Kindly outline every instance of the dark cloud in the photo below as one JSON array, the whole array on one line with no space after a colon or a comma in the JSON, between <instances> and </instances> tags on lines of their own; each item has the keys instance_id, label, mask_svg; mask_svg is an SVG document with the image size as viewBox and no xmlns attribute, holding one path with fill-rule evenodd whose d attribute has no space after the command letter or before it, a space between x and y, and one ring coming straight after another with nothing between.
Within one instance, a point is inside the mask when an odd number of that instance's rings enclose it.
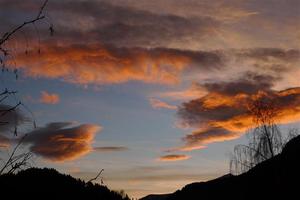
<instances>
[{"instance_id":1,"label":"dark cloud","mask_svg":"<svg viewBox=\"0 0 300 200\"><path fill-rule=\"evenodd\" d=\"M201 84L202 88L210 92L216 92L221 94L230 95L235 95L239 93L251 94L255 94L258 90L269 91L273 87L275 82L281 78L279 78L269 75L264 75L251 72L246 72L244 76L237 80L231 81L210 82Z\"/></svg>"},{"instance_id":2,"label":"dark cloud","mask_svg":"<svg viewBox=\"0 0 300 200\"><path fill-rule=\"evenodd\" d=\"M47 7L47 13L51 13L51 19L55 21L56 29L56 37L60 37L63 40L75 40L79 42L83 40L86 42L99 42L116 46L127 46L125 47L134 46L147 47L170 46L174 43L180 43L189 42L194 39L200 39L207 35L213 34L215 29L219 26L219 22L209 17L187 18L170 14L156 14L148 11L135 9L121 5L114 5L107 2L99 1L68 1L50 1ZM29 16L36 6L30 1L30 6L24 6L22 1L15 1L15 4L9 1L3 1L0 4L13 12L18 13L21 9L21 12L28 12ZM22 20L21 15L19 20Z\"/></svg>"},{"instance_id":3,"label":"dark cloud","mask_svg":"<svg viewBox=\"0 0 300 200\"><path fill-rule=\"evenodd\" d=\"M24 142L29 145L32 152L45 158L54 161L61 161L72 160L80 157L92 151L91 143L93 142L96 132L102 128L98 126L91 124L84 124L77 126L70 122L59 122L55 123L51 123L42 128L38 128L28 133L26 138Z\"/></svg>"},{"instance_id":4,"label":"dark cloud","mask_svg":"<svg viewBox=\"0 0 300 200\"><path fill-rule=\"evenodd\" d=\"M295 49L288 49L288 50L276 48L256 48L254 49L247 49L241 50L238 52L236 52L237 56L243 58L252 58L262 60L264 61L274 59L282 60L288 62L292 62L296 60L298 60L299 62L300 56L300 51Z\"/></svg>"},{"instance_id":5,"label":"dark cloud","mask_svg":"<svg viewBox=\"0 0 300 200\"><path fill-rule=\"evenodd\" d=\"M213 33L212 29L217 27L220 23L208 17L202 18L186 18L170 14L166 15L156 14L143 10L137 10L132 8L126 7L126 5L119 6L110 4L106 2L84 1L72 1L72 3L68 2L52 4L49 9L56 11L61 9L62 4L66 4L64 13L68 13L73 18L81 18L91 23L91 26L87 32L90 37L97 41L112 44L116 46L140 46L147 47L168 46L172 43L182 41L189 41L197 38L199 39L204 36ZM64 26L70 20L62 21Z\"/></svg>"},{"instance_id":6,"label":"dark cloud","mask_svg":"<svg viewBox=\"0 0 300 200\"><path fill-rule=\"evenodd\" d=\"M258 1L243 1L229 0L225 2L215 1L176 1L172 0L160 1L111 1L106 0L94 1L68 0L63 1L53 0L47 5L46 14L55 26L55 42L62 43L93 43L98 42L113 45L119 47L131 47L136 46L148 48L153 47L158 47L194 49L246 48L265 47L288 47L299 48L298 20L300 15L297 9L300 3L296 0L292 0L280 2L276 0ZM35 15L42 1L29 0L25 2L21 0L1 0L0 7L5 9L0 15L2 24L0 31L5 32L7 28L23 22L23 20ZM44 30L40 32L43 40L45 31L48 27L39 23L39 28ZM32 30L32 37L37 38L33 26Z\"/></svg>"},{"instance_id":7,"label":"dark cloud","mask_svg":"<svg viewBox=\"0 0 300 200\"><path fill-rule=\"evenodd\" d=\"M94 147L93 150L97 152L114 152L123 151L127 151L128 149L127 147L119 146L105 146L101 147Z\"/></svg>"},{"instance_id":8,"label":"dark cloud","mask_svg":"<svg viewBox=\"0 0 300 200\"><path fill-rule=\"evenodd\" d=\"M237 58L237 62L243 61L242 62L248 61L253 62L253 67L258 69L261 70L267 70L265 69L272 71L276 73L280 73L289 71L292 69L299 67L300 57L300 53L299 49L290 49L270 48L256 48L252 49L246 49L234 50L235 57Z\"/></svg>"}]
</instances>

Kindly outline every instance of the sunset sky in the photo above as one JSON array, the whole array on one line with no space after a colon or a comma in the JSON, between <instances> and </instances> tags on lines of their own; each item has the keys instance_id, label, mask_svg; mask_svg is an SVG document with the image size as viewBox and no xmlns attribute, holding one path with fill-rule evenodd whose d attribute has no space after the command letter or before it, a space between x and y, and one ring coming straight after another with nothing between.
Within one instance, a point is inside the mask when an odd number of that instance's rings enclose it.
<instances>
[{"instance_id":1,"label":"sunset sky","mask_svg":"<svg viewBox=\"0 0 300 200\"><path fill-rule=\"evenodd\" d=\"M116 190L124 189L130 196L138 198L151 193L167 193L172 192L191 182L208 180L228 173L230 155L235 145L246 142L245 132L254 125L246 106L251 100L266 96L276 102L280 111L277 118L283 131L299 127L300 113L300 0L49 0L44 12L46 19L26 27L7 42L5 47L11 50L10 55L5 60L8 68L18 70L18 81L13 73L0 73L1 91L5 88L18 91L17 97L10 97L0 104L0 109L16 104L20 100L26 105L6 117L8 121L17 119L21 134L29 133L24 146L35 154L34 167L53 167L64 173L87 180L93 177L103 168L103 179L105 184ZM0 31L1 35L27 20L36 17L43 0L0 0ZM0 126L0 147L2 151L15 142L12 125ZM53 24L54 35L50 36L48 28ZM32 128L32 119L36 119L37 129Z\"/></svg>"}]
</instances>

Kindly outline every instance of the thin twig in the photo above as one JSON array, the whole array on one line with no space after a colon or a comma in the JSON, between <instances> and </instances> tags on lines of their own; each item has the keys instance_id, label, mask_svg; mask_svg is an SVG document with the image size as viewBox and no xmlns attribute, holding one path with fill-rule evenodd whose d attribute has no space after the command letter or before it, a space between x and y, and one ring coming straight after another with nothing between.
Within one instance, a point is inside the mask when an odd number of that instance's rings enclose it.
<instances>
[{"instance_id":1,"label":"thin twig","mask_svg":"<svg viewBox=\"0 0 300 200\"><path fill-rule=\"evenodd\" d=\"M14 110L23 103L19 102L19 103L12 107L8 109L4 110L0 110L1 113L0 116L3 116L10 112Z\"/></svg>"},{"instance_id":2,"label":"thin twig","mask_svg":"<svg viewBox=\"0 0 300 200\"><path fill-rule=\"evenodd\" d=\"M20 140L16 146L14 147L13 151L10 155L10 156L4 166L2 167L0 171L0 175L4 172L5 168L6 170L7 168L11 163L14 158L14 156L19 147L22 143L27 135L24 135Z\"/></svg>"},{"instance_id":3,"label":"thin twig","mask_svg":"<svg viewBox=\"0 0 300 200\"><path fill-rule=\"evenodd\" d=\"M23 22L23 24L19 25L9 32L5 33L0 40L0 51L1 51L5 54L7 54L7 51L1 47L5 42L9 40L11 36L21 29L29 24L34 24L35 22L45 18L44 14L43 16L42 14L45 7L48 2L48 0L45 0L45 1L41 7L38 14L34 19L27 21Z\"/></svg>"}]
</instances>

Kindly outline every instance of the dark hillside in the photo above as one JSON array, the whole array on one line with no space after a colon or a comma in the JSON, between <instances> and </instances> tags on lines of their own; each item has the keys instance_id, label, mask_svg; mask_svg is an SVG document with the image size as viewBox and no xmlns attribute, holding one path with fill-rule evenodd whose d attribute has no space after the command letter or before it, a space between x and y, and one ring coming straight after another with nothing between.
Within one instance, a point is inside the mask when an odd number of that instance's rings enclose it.
<instances>
[{"instance_id":1,"label":"dark hillside","mask_svg":"<svg viewBox=\"0 0 300 200\"><path fill-rule=\"evenodd\" d=\"M238 176L234 176L229 174L210 181L190 184L170 195L166 199L166 196L157 196L154 198L148 198L147 200L160 200L164 199L171 200L204 200L221 199L242 200L265 199L300 199L299 195L300 183L300 135L290 141L284 148L282 153L273 158L261 163L246 173Z\"/></svg>"},{"instance_id":2,"label":"dark hillside","mask_svg":"<svg viewBox=\"0 0 300 200\"><path fill-rule=\"evenodd\" d=\"M31 168L20 172L15 175L13 174L0 176L0 185L1 197L5 198L9 197L13 199L88 199L111 200L129 200L129 197L122 197L119 193L109 190L106 186L102 186L98 184L86 183L82 180L73 178L69 175L65 175L61 174L55 170L46 168L42 169L36 168Z\"/></svg>"}]
</instances>

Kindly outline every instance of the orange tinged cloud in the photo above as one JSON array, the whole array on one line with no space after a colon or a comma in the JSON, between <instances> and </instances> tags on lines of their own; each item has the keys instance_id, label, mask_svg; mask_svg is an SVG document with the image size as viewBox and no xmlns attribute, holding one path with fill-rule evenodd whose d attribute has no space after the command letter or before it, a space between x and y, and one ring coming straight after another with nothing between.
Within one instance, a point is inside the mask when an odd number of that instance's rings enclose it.
<instances>
[{"instance_id":1,"label":"orange tinged cloud","mask_svg":"<svg viewBox=\"0 0 300 200\"><path fill-rule=\"evenodd\" d=\"M39 101L42 103L47 104L55 104L59 103L60 99L59 95L54 93L49 93L46 91L42 91L41 94Z\"/></svg>"},{"instance_id":2,"label":"orange tinged cloud","mask_svg":"<svg viewBox=\"0 0 300 200\"><path fill-rule=\"evenodd\" d=\"M15 57L17 63L17 67L23 70L26 75L33 77L56 78L72 83L81 84L112 84L121 83L129 81L141 81L149 83L170 84L178 83L180 80L179 76L187 65L193 61L189 56L171 51L158 49L154 50L140 49L139 48L125 49L111 48L99 45L92 45L86 46L82 45L64 46L51 46L49 45L42 50L41 54L35 54L33 51L26 55L21 53Z\"/></svg>"},{"instance_id":3,"label":"orange tinged cloud","mask_svg":"<svg viewBox=\"0 0 300 200\"><path fill-rule=\"evenodd\" d=\"M207 91L204 90L206 89L200 88L198 84L194 83L193 82L192 86L184 90L175 91L171 91L160 93L157 95L163 98L166 98L174 100L189 100L201 97L202 96L206 95Z\"/></svg>"},{"instance_id":4,"label":"orange tinged cloud","mask_svg":"<svg viewBox=\"0 0 300 200\"><path fill-rule=\"evenodd\" d=\"M85 124L77 126L73 126L72 127L73 123L65 122L59 122L57 123L51 123L42 128L38 128L35 130L29 133L25 141L27 143L30 145L30 150L34 153L52 161L67 161L77 159L85 155L93 150L91 145L94 139L95 135L102 128L96 125L90 124Z\"/></svg>"},{"instance_id":5,"label":"orange tinged cloud","mask_svg":"<svg viewBox=\"0 0 300 200\"><path fill-rule=\"evenodd\" d=\"M238 138L247 130L255 127L252 114L249 112L248 107L253 100L265 99L274 103L279 113L275 116L275 121L280 124L292 123L300 120L300 88L291 88L286 90L278 91L271 90L267 91L262 91L260 90L252 94L240 92L234 94L217 92L211 92L201 98L185 103L180 107L179 114L182 118L184 123L196 128L197 129L190 134L186 135L183 139L185 145L176 150L187 151L204 148L207 144L231 140Z\"/></svg>"},{"instance_id":6,"label":"orange tinged cloud","mask_svg":"<svg viewBox=\"0 0 300 200\"><path fill-rule=\"evenodd\" d=\"M171 155L166 155L161 157L158 159L159 161L168 162L180 161L189 159L191 157L186 155L180 154L169 154Z\"/></svg>"},{"instance_id":7,"label":"orange tinged cloud","mask_svg":"<svg viewBox=\"0 0 300 200\"><path fill-rule=\"evenodd\" d=\"M192 133L183 138L183 139L186 143L186 145L182 147L176 149L176 150L185 151L190 151L207 148L206 147L206 145L211 143L228 141L231 140L239 138L242 135L241 132L229 132L228 130L220 128L212 127L213 128L199 130L195 131Z\"/></svg>"},{"instance_id":8,"label":"orange tinged cloud","mask_svg":"<svg viewBox=\"0 0 300 200\"><path fill-rule=\"evenodd\" d=\"M239 94L232 97L233 96L228 96L216 93L210 93L204 97L203 106L208 109L211 109L222 106L239 106L246 100L247 96L248 95L243 94ZM238 104L240 105L237 105Z\"/></svg>"},{"instance_id":9,"label":"orange tinged cloud","mask_svg":"<svg viewBox=\"0 0 300 200\"><path fill-rule=\"evenodd\" d=\"M253 121L253 117L249 114L243 114L245 115L236 116L231 118L227 120L219 121L214 121L209 123L210 126L217 127L222 127L226 129L227 130L234 132L243 132L250 128L252 128L254 122Z\"/></svg>"}]
</instances>

